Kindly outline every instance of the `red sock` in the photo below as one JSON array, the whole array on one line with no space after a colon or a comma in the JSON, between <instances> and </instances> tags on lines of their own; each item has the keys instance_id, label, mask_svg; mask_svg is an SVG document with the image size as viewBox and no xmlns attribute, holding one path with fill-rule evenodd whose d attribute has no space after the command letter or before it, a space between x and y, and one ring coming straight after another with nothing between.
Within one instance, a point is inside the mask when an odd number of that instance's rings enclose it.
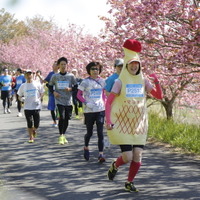
<instances>
[{"instance_id":1,"label":"red sock","mask_svg":"<svg viewBox=\"0 0 200 200\"><path fill-rule=\"evenodd\" d=\"M128 177L128 181L131 182L132 182L136 175L141 165L141 162L136 162L132 161L130 164L129 172Z\"/></svg>"},{"instance_id":2,"label":"red sock","mask_svg":"<svg viewBox=\"0 0 200 200\"><path fill-rule=\"evenodd\" d=\"M126 163L124 162L122 156L121 156L119 157L118 157L115 163L116 168L117 168L122 165Z\"/></svg>"}]
</instances>

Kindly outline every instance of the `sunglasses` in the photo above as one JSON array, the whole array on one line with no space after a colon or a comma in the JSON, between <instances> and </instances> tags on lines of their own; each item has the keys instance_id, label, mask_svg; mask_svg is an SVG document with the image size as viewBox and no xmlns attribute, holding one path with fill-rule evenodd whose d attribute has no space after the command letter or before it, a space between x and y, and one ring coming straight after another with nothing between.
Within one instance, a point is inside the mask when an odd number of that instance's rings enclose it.
<instances>
[{"instance_id":1,"label":"sunglasses","mask_svg":"<svg viewBox=\"0 0 200 200\"><path fill-rule=\"evenodd\" d=\"M99 71L99 69L97 68L92 68L89 70L95 70Z\"/></svg>"}]
</instances>

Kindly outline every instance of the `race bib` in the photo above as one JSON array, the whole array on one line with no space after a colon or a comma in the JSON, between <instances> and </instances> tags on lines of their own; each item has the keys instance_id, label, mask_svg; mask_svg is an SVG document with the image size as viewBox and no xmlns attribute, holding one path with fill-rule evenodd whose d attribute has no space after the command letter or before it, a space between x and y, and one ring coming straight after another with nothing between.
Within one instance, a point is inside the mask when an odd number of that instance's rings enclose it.
<instances>
[{"instance_id":1,"label":"race bib","mask_svg":"<svg viewBox=\"0 0 200 200\"><path fill-rule=\"evenodd\" d=\"M35 97L36 95L36 91L38 90L34 89L30 89L32 90L26 90L26 97Z\"/></svg>"},{"instance_id":2,"label":"race bib","mask_svg":"<svg viewBox=\"0 0 200 200\"><path fill-rule=\"evenodd\" d=\"M91 89L90 92L90 98L95 99L100 99L101 98L102 90L103 89L98 88L100 89Z\"/></svg>"},{"instance_id":3,"label":"race bib","mask_svg":"<svg viewBox=\"0 0 200 200\"><path fill-rule=\"evenodd\" d=\"M141 84L127 84L126 87L126 97L144 97L143 89L143 85Z\"/></svg>"},{"instance_id":4,"label":"race bib","mask_svg":"<svg viewBox=\"0 0 200 200\"><path fill-rule=\"evenodd\" d=\"M64 89L69 87L69 81L57 81L57 88L60 89Z\"/></svg>"},{"instance_id":5,"label":"race bib","mask_svg":"<svg viewBox=\"0 0 200 200\"><path fill-rule=\"evenodd\" d=\"M18 85L22 84L22 80L17 80L17 84L20 84Z\"/></svg>"}]
</instances>

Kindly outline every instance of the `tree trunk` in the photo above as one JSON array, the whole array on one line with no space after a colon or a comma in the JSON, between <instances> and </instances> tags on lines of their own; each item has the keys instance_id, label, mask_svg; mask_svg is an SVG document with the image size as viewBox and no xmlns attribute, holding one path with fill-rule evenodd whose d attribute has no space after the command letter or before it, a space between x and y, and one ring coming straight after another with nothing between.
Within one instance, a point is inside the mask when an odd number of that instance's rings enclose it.
<instances>
[{"instance_id":1,"label":"tree trunk","mask_svg":"<svg viewBox=\"0 0 200 200\"><path fill-rule=\"evenodd\" d=\"M173 103L172 102L168 102L164 101L166 102L162 102L162 104L164 107L166 112L166 116L168 120L172 119L173 117Z\"/></svg>"}]
</instances>

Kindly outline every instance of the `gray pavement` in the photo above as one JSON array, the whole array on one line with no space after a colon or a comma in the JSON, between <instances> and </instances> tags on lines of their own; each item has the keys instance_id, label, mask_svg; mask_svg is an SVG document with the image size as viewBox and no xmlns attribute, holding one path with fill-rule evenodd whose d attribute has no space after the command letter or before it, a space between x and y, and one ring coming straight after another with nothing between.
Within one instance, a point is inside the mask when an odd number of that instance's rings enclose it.
<instances>
[{"instance_id":1,"label":"gray pavement","mask_svg":"<svg viewBox=\"0 0 200 200\"><path fill-rule=\"evenodd\" d=\"M85 132L85 127L82 120L71 119L67 133L68 145L57 145L58 132L57 128L51 127L51 119L49 111L44 108L41 112L41 122L38 137L35 143L31 144L27 143L28 139L26 128L25 117L16 117L17 113L15 104L11 110L12 114L3 114L2 106L0 104L0 200L98 200L158 200L171 200L188 199L195 200L200 199L200 162L191 157L188 157L171 152L166 148L162 146L157 146L152 143L148 143L144 153L142 166L135 180L135 185L140 189L140 193L129 193L124 191L124 184L127 176L128 164L121 167L114 181L107 180L107 171L111 163L120 153L118 146L111 145L110 148L105 149L106 162L102 164L97 164L97 158L98 154L97 147L97 137L95 132L91 140L91 158L89 162L86 162L83 157L83 139Z\"/></svg>"}]
</instances>

